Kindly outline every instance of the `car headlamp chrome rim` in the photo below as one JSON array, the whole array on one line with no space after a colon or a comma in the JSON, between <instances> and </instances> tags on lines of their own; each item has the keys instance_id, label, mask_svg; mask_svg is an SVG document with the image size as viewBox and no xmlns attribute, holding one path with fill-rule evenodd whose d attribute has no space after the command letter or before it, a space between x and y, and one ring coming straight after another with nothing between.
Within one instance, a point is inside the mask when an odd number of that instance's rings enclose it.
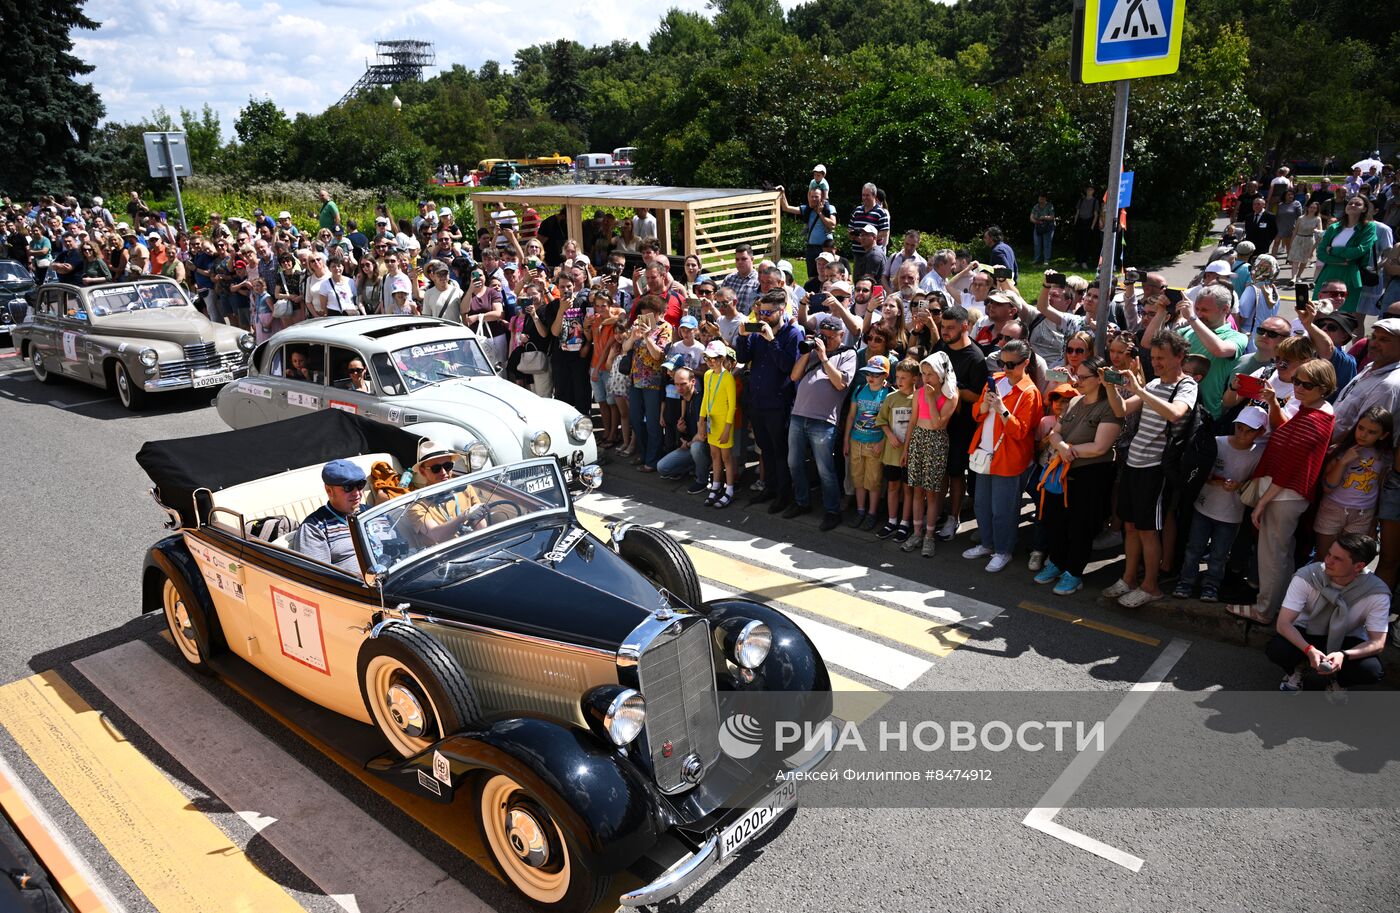
<instances>
[{"instance_id":1,"label":"car headlamp chrome rim","mask_svg":"<svg viewBox=\"0 0 1400 913\"><path fill-rule=\"evenodd\" d=\"M620 747L628 745L640 735L645 724L646 710L644 697L637 690L625 689L617 694L609 705L604 718L604 726L614 744Z\"/></svg>"},{"instance_id":2,"label":"car headlamp chrome rim","mask_svg":"<svg viewBox=\"0 0 1400 913\"><path fill-rule=\"evenodd\" d=\"M576 443L585 443L594 432L594 425L590 417L585 415L578 415L569 424L569 436Z\"/></svg>"},{"instance_id":3,"label":"car headlamp chrome rim","mask_svg":"<svg viewBox=\"0 0 1400 913\"><path fill-rule=\"evenodd\" d=\"M245 333L239 337L238 344L241 349L246 352L251 352L255 345L255 339L250 333Z\"/></svg>"},{"instance_id":4,"label":"car headlamp chrome rim","mask_svg":"<svg viewBox=\"0 0 1400 913\"><path fill-rule=\"evenodd\" d=\"M152 348L145 348L139 353L138 358L141 364L147 368L154 368L158 362L158 354L156 350Z\"/></svg>"},{"instance_id":5,"label":"car headlamp chrome rim","mask_svg":"<svg viewBox=\"0 0 1400 913\"><path fill-rule=\"evenodd\" d=\"M531 451L533 455L538 457L547 455L549 453L552 441L548 432L542 430L531 433L528 439Z\"/></svg>"},{"instance_id":6,"label":"car headlamp chrome rim","mask_svg":"<svg viewBox=\"0 0 1400 913\"><path fill-rule=\"evenodd\" d=\"M490 462L490 453L486 445L480 442L474 442L465 449L471 471L477 471L487 467Z\"/></svg>"},{"instance_id":7,"label":"car headlamp chrome rim","mask_svg":"<svg viewBox=\"0 0 1400 913\"><path fill-rule=\"evenodd\" d=\"M741 667L749 669L757 668L765 660L771 649L772 641L772 630L764 623L757 621L750 621L741 628L734 640L733 657L735 663Z\"/></svg>"},{"instance_id":8,"label":"car headlamp chrome rim","mask_svg":"<svg viewBox=\"0 0 1400 913\"><path fill-rule=\"evenodd\" d=\"M602 485L603 479L603 471L601 467L595 464L590 464L581 468L578 473L578 477L581 484L588 490L596 490Z\"/></svg>"}]
</instances>

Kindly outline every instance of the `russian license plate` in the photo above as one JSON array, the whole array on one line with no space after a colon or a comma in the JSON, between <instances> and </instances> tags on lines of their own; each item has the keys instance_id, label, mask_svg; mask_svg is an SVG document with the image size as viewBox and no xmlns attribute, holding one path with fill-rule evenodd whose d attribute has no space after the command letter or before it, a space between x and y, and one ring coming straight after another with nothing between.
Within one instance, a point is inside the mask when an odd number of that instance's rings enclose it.
<instances>
[{"instance_id":1,"label":"russian license plate","mask_svg":"<svg viewBox=\"0 0 1400 913\"><path fill-rule=\"evenodd\" d=\"M797 784L795 779L788 779L735 822L721 832L720 841L721 859L727 858L738 851L786 811L796 805L797 795Z\"/></svg>"},{"instance_id":2,"label":"russian license plate","mask_svg":"<svg viewBox=\"0 0 1400 913\"><path fill-rule=\"evenodd\" d=\"M193 377L192 384L194 388L200 388L224 385L231 382L234 379L233 372L223 372L219 373Z\"/></svg>"}]
</instances>

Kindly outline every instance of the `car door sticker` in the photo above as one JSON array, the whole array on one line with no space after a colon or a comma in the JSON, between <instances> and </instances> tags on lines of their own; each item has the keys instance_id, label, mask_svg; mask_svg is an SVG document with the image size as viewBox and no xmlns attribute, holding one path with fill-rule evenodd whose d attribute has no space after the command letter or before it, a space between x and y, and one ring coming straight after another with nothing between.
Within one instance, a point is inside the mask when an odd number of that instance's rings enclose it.
<instances>
[{"instance_id":1,"label":"car door sticker","mask_svg":"<svg viewBox=\"0 0 1400 913\"><path fill-rule=\"evenodd\" d=\"M429 791L441 797L442 791L438 781L424 771L419 768L417 775L419 786Z\"/></svg>"},{"instance_id":2,"label":"car door sticker","mask_svg":"<svg viewBox=\"0 0 1400 913\"><path fill-rule=\"evenodd\" d=\"M328 401L328 407L352 414L359 414L358 406L354 403L332 399Z\"/></svg>"},{"instance_id":3,"label":"car door sticker","mask_svg":"<svg viewBox=\"0 0 1400 913\"><path fill-rule=\"evenodd\" d=\"M565 559L574 546L586 535L586 530L580 527L572 530L562 536L551 550L545 553L542 558L552 564L557 564Z\"/></svg>"},{"instance_id":4,"label":"car door sticker","mask_svg":"<svg viewBox=\"0 0 1400 913\"><path fill-rule=\"evenodd\" d=\"M450 764L447 758L438 750L434 750L432 759L433 765L433 775L435 779L450 787L452 786Z\"/></svg>"},{"instance_id":5,"label":"car door sticker","mask_svg":"<svg viewBox=\"0 0 1400 913\"><path fill-rule=\"evenodd\" d=\"M64 331L62 334L62 340L64 359L68 361L78 361L77 351L78 333L74 331Z\"/></svg>"},{"instance_id":6,"label":"car door sticker","mask_svg":"<svg viewBox=\"0 0 1400 913\"><path fill-rule=\"evenodd\" d=\"M238 384L239 392L252 396L267 399L271 399L272 395L272 388L269 386L256 384L243 381Z\"/></svg>"},{"instance_id":7,"label":"car door sticker","mask_svg":"<svg viewBox=\"0 0 1400 913\"><path fill-rule=\"evenodd\" d=\"M187 539L191 551L200 566L203 576L209 586L238 601L246 603L242 566L232 556L192 539Z\"/></svg>"},{"instance_id":8,"label":"car door sticker","mask_svg":"<svg viewBox=\"0 0 1400 913\"><path fill-rule=\"evenodd\" d=\"M290 390L287 394L287 401L289 405L312 409L320 409L320 397L315 395Z\"/></svg>"},{"instance_id":9,"label":"car door sticker","mask_svg":"<svg viewBox=\"0 0 1400 913\"><path fill-rule=\"evenodd\" d=\"M398 407L390 407L387 409L386 418L387 422L392 423L398 423L401 417L401 409Z\"/></svg>"},{"instance_id":10,"label":"car door sticker","mask_svg":"<svg viewBox=\"0 0 1400 913\"><path fill-rule=\"evenodd\" d=\"M283 655L295 661L329 675L324 638L319 608L317 604L274 587L270 587L275 616Z\"/></svg>"}]
</instances>

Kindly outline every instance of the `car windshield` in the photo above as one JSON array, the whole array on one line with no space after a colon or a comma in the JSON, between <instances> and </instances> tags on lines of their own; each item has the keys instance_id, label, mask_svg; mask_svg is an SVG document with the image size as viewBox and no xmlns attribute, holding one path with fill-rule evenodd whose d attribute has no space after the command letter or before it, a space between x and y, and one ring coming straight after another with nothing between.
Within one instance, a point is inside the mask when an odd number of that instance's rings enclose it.
<instances>
[{"instance_id":1,"label":"car windshield","mask_svg":"<svg viewBox=\"0 0 1400 913\"><path fill-rule=\"evenodd\" d=\"M361 548L369 551L371 565L382 565L387 573L426 554L530 517L566 509L568 502L563 479L555 461L544 459L484 470L462 477L456 477L394 498L361 513L358 524Z\"/></svg>"},{"instance_id":2,"label":"car windshield","mask_svg":"<svg viewBox=\"0 0 1400 913\"><path fill-rule=\"evenodd\" d=\"M137 310L187 306L189 302L176 284L168 282L134 285L124 285L93 288L88 293L91 311L94 315L99 316L124 313Z\"/></svg>"},{"instance_id":3,"label":"car windshield","mask_svg":"<svg viewBox=\"0 0 1400 913\"><path fill-rule=\"evenodd\" d=\"M0 262L0 282L23 282L31 279L30 275L19 264L12 262Z\"/></svg>"},{"instance_id":4,"label":"car windshield","mask_svg":"<svg viewBox=\"0 0 1400 913\"><path fill-rule=\"evenodd\" d=\"M392 362L403 378L408 390L414 390L452 378L494 375L493 370L487 357L476 339L468 337L423 343L395 350L392 354Z\"/></svg>"}]
</instances>

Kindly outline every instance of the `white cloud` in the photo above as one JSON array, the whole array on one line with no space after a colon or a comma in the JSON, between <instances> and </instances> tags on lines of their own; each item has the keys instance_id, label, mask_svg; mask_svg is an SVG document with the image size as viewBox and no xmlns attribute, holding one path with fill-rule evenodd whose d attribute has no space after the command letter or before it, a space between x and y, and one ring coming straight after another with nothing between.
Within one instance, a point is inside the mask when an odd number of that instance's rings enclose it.
<instances>
[{"instance_id":1,"label":"white cloud","mask_svg":"<svg viewBox=\"0 0 1400 913\"><path fill-rule=\"evenodd\" d=\"M363 75L365 61L374 57L374 40L419 39L435 42L438 69L459 63L474 70L491 58L508 67L517 49L566 37L588 46L624 39L645 43L667 6L704 12L706 0L667 0L664 6L645 0L616 0L582 8L571 2L506 3L499 0L412 0L396 5L374 0L138 0L87 0L86 13L101 24L97 31L73 33L76 53L96 68L89 77L103 100L110 120L127 122L145 117L159 105L174 113L182 107L197 110L206 102L219 113L226 136L231 135L233 121L249 97L268 96L290 114L321 111L335 102ZM782 0L787 9L798 0Z\"/></svg>"}]
</instances>

